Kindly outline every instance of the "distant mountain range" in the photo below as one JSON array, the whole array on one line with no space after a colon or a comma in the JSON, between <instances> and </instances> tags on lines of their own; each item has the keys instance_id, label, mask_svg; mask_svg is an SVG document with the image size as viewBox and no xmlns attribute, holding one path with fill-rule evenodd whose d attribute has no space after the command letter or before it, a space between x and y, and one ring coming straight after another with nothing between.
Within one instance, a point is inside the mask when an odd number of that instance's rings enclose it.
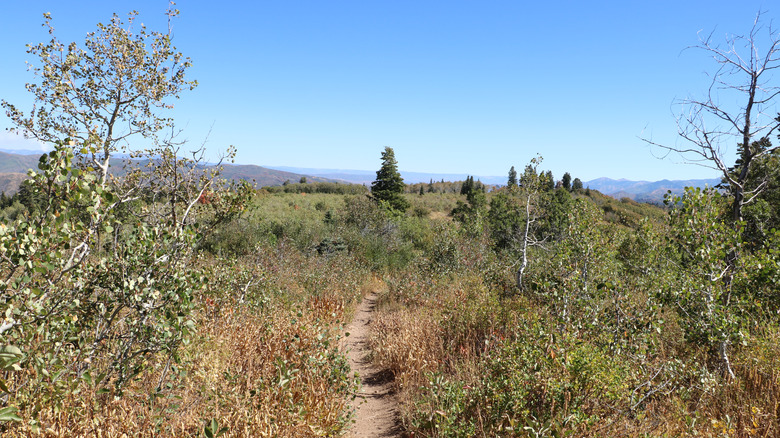
<instances>
[{"instance_id":1,"label":"distant mountain range","mask_svg":"<svg viewBox=\"0 0 780 438\"><path fill-rule=\"evenodd\" d=\"M259 187L281 185L287 181L296 183L304 176L308 182L346 182L314 175L301 174L270 169L254 165L240 165L224 164L222 174L224 178L231 180L244 180L253 182ZM36 151L32 154L21 154L4 152L0 148L0 191L10 195L17 192L21 181L27 178L26 172L30 169L37 169L38 162L42 151Z\"/></svg>"},{"instance_id":2,"label":"distant mountain range","mask_svg":"<svg viewBox=\"0 0 780 438\"><path fill-rule=\"evenodd\" d=\"M9 149L0 147L0 152L3 152L16 155L35 155L36 158L43 154L47 152L42 149L38 150L26 149Z\"/></svg>"},{"instance_id":3,"label":"distant mountain range","mask_svg":"<svg viewBox=\"0 0 780 438\"><path fill-rule=\"evenodd\" d=\"M359 184L363 184L370 185L376 178L376 171L336 169L324 169L306 168L283 166L266 166L267 168L297 173L313 175ZM405 183L411 184L434 181L462 181L471 176L485 184L490 185L497 185L506 184L507 176L478 176L466 174L449 174L401 171L400 172Z\"/></svg>"},{"instance_id":4,"label":"distant mountain range","mask_svg":"<svg viewBox=\"0 0 780 438\"><path fill-rule=\"evenodd\" d=\"M27 170L31 168L37 168L37 167L41 153L34 155L28 155L0 152L0 173L19 173L26 174Z\"/></svg>"},{"instance_id":5,"label":"distant mountain range","mask_svg":"<svg viewBox=\"0 0 780 438\"><path fill-rule=\"evenodd\" d=\"M228 179L254 181L258 187L280 185L286 182L298 182L303 176L310 182L338 182L370 185L376 178L376 171L335 169L323 169L277 166L235 165L224 165L223 176ZM720 183L720 179L711 179L644 181L634 181L622 179L599 178L582 183L587 187L618 199L625 197L642 202L661 202L669 189L676 194L682 193L685 187L691 186L695 187L714 186ZM16 192L21 181L25 179L27 170L31 168L35 169L42 151L10 151L0 148L0 192L11 194ZM408 184L433 181L461 181L466 179L467 174L444 174L400 171L404 180ZM488 185L502 185L506 183L506 176L478 176L474 178Z\"/></svg>"},{"instance_id":6,"label":"distant mountain range","mask_svg":"<svg viewBox=\"0 0 780 438\"><path fill-rule=\"evenodd\" d=\"M633 181L622 179L599 178L582 183L585 186L617 199L625 197L641 202L661 202L669 189L676 194L682 193L685 187L691 186L695 187L714 186L720 183L720 179L668 180L664 180L652 182L644 181ZM279 166L266 166L272 169L282 170L290 172L306 174L368 185L376 179L376 172L361 170L325 169L306 168ZM445 174L413 172L399 171L407 184L424 183L431 181L462 181L472 175L462 174ZM481 176L473 175L475 179L489 185L506 185L507 176Z\"/></svg>"},{"instance_id":7,"label":"distant mountain range","mask_svg":"<svg viewBox=\"0 0 780 438\"><path fill-rule=\"evenodd\" d=\"M652 182L644 181L632 181L624 179L615 180L608 178L600 178L593 180L582 183L585 186L617 199L627 197L640 202L662 202L668 190L675 194L681 194L685 187L713 187L720 183L720 179L668 180L664 180Z\"/></svg>"}]
</instances>

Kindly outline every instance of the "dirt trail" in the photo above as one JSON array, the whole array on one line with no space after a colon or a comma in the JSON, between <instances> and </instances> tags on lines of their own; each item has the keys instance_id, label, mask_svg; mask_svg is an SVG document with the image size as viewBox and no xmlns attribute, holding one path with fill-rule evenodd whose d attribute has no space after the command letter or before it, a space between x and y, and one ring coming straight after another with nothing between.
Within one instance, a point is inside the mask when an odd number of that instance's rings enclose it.
<instances>
[{"instance_id":1,"label":"dirt trail","mask_svg":"<svg viewBox=\"0 0 780 438\"><path fill-rule=\"evenodd\" d=\"M369 359L370 348L368 342L370 326L373 319L377 296L376 292L371 292L364 299L357 309L353 321L347 329L350 334L346 339L345 346L348 351L348 360L353 371L359 374L362 384L352 405L356 410L356 419L346 437L352 438L377 437L401 437L398 403L393 390L392 374L387 370L383 370L373 366Z\"/></svg>"}]
</instances>

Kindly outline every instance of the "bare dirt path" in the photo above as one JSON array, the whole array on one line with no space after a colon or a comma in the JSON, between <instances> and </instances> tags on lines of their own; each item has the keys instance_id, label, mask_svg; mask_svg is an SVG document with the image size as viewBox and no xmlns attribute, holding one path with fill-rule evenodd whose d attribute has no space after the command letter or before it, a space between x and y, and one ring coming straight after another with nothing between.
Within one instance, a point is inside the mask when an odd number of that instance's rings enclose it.
<instances>
[{"instance_id":1,"label":"bare dirt path","mask_svg":"<svg viewBox=\"0 0 780 438\"><path fill-rule=\"evenodd\" d=\"M401 437L398 403L393 390L392 373L375 367L369 360L370 348L368 342L370 326L373 319L377 296L376 292L370 292L363 300L357 309L353 320L347 330L350 334L346 339L345 346L348 351L348 359L352 370L359 374L362 384L352 404L356 411L355 422L346 436L353 438L376 437Z\"/></svg>"}]
</instances>

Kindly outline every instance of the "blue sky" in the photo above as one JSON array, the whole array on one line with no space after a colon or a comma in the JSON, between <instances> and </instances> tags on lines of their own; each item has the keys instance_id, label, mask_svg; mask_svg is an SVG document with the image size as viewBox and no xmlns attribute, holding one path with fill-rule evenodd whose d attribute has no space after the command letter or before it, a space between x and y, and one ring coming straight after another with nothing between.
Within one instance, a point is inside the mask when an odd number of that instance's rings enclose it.
<instances>
[{"instance_id":1,"label":"blue sky","mask_svg":"<svg viewBox=\"0 0 780 438\"><path fill-rule=\"evenodd\" d=\"M767 19L780 18L780 6L768 1L573 1L569 2L481 1L179 1L180 15L174 22L174 43L195 64L188 74L201 84L183 95L172 114L194 147L201 144L211 128L207 146L214 154L232 144L238 148L238 162L248 164L372 170L379 167L383 146L393 147L401 169L411 171L504 176L511 165L521 168L538 153L544 157L543 167L559 177L567 171L585 181L603 176L639 180L706 178L718 176L712 171L683 163L676 156L663 160L638 138L643 135L668 144L677 143L673 101L704 92L709 84L706 73L716 67L702 52L682 50L697 43L697 32L747 33L758 10L765 10ZM43 11L52 13L57 34L62 41L80 41L101 22L135 9L149 29L165 30L165 0L61 2L32 0L25 2L4 1L0 18L0 97L28 111L33 105L23 86L36 78L25 68L25 44L45 41L49 35L41 25ZM0 147L19 143L0 134ZM0 129L11 126L7 118L1 118Z\"/></svg>"}]
</instances>

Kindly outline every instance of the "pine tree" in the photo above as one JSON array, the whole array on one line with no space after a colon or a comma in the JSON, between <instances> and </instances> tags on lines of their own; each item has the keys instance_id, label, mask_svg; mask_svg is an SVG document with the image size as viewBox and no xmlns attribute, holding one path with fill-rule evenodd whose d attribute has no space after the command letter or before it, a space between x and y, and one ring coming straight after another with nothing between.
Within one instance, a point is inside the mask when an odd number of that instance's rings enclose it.
<instances>
[{"instance_id":1,"label":"pine tree","mask_svg":"<svg viewBox=\"0 0 780 438\"><path fill-rule=\"evenodd\" d=\"M563 188L567 190L571 190L571 176L567 171L564 175L562 180Z\"/></svg>"},{"instance_id":2,"label":"pine tree","mask_svg":"<svg viewBox=\"0 0 780 438\"><path fill-rule=\"evenodd\" d=\"M401 176L397 168L397 163L393 149L386 146L382 156L382 165L377 174L376 180L372 183L371 192L374 199L391 209L400 212L404 212L408 209L409 203L402 195L405 185Z\"/></svg>"},{"instance_id":3,"label":"pine tree","mask_svg":"<svg viewBox=\"0 0 780 438\"><path fill-rule=\"evenodd\" d=\"M555 180L553 175L551 171L547 170L544 174L544 182L543 189L549 191L554 190L555 186Z\"/></svg>"},{"instance_id":4,"label":"pine tree","mask_svg":"<svg viewBox=\"0 0 780 438\"><path fill-rule=\"evenodd\" d=\"M512 166L509 171L508 178L508 184L507 182L508 187L517 187L518 182L517 181L517 173L514 167L515 166Z\"/></svg>"},{"instance_id":5,"label":"pine tree","mask_svg":"<svg viewBox=\"0 0 780 438\"><path fill-rule=\"evenodd\" d=\"M481 229L482 217L487 206L487 200L484 185L478 180L475 184L473 176L467 176L466 180L461 186L461 195L466 195L466 204L462 201L458 201L456 206L451 213L454 218L464 224L468 224L472 232L476 232Z\"/></svg>"},{"instance_id":6,"label":"pine tree","mask_svg":"<svg viewBox=\"0 0 780 438\"><path fill-rule=\"evenodd\" d=\"M469 176L468 175L465 181L461 186L460 194L462 195L466 195L467 196L473 191L474 187L473 177Z\"/></svg>"}]
</instances>

